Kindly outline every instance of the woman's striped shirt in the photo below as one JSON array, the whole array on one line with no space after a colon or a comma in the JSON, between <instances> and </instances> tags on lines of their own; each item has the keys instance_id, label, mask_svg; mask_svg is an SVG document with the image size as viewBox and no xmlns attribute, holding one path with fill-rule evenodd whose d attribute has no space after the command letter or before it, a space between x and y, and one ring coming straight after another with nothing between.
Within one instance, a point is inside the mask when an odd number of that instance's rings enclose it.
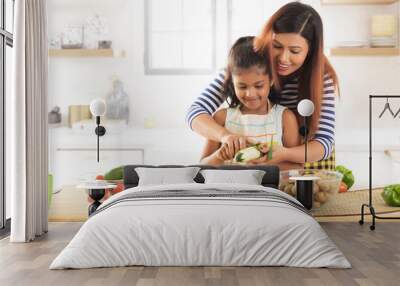
<instances>
[{"instance_id":1,"label":"woman's striped shirt","mask_svg":"<svg viewBox=\"0 0 400 286\"><path fill-rule=\"evenodd\" d=\"M321 159L326 159L331 156L334 144L335 124L335 87L332 79L327 73L324 77L324 83L322 103L318 129L312 139L321 143L324 148L324 157ZM222 70L193 103L190 107L187 113L186 120L190 127L192 126L192 122L195 117L201 114L207 114L212 115L225 100L223 93L223 86L225 79L225 75ZM280 98L279 103L284 106L288 107L290 109L295 110L299 101L298 86L298 79L293 79L284 85L280 94Z\"/></svg>"}]
</instances>

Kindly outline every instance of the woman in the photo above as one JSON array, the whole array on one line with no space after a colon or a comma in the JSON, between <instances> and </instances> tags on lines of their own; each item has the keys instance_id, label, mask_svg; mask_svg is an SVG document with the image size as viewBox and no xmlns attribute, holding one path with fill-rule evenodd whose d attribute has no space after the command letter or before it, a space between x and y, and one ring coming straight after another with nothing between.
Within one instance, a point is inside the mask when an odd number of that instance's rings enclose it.
<instances>
[{"instance_id":1,"label":"woman","mask_svg":"<svg viewBox=\"0 0 400 286\"><path fill-rule=\"evenodd\" d=\"M300 119L296 109L299 101L306 98L312 100L315 106L315 110L308 125L309 130L308 159L307 167L333 169L335 164L333 148L334 144L335 112L334 107L337 82L336 74L323 52L323 28L322 21L319 15L311 6L297 2L293 2L283 6L269 20L255 44L255 49L261 53L268 53L272 64L273 96L277 97L280 104L294 111L296 115ZM187 121L192 129L206 138L226 144L231 152L236 152L246 147L246 138L230 133L215 122L211 116L224 101L223 87L225 80L225 74L221 73L216 78L193 103L187 114ZM283 162L304 163L304 144L299 146L289 148L283 147L275 151L273 159L268 161L264 158L256 163L278 164Z\"/></svg>"}]
</instances>

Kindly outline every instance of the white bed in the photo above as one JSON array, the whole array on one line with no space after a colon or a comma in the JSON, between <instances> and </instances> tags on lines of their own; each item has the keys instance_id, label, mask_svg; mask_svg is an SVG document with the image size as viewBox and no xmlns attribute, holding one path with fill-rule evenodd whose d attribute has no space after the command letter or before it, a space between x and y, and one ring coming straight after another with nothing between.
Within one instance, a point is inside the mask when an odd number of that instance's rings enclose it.
<instances>
[{"instance_id":1,"label":"white bed","mask_svg":"<svg viewBox=\"0 0 400 286\"><path fill-rule=\"evenodd\" d=\"M275 189L261 186L230 184L194 184L183 184L135 187L113 196L100 206L97 212L87 220L72 240L50 265L50 269L108 267L135 265L158 266L275 266L350 268L349 262L320 226L295 199Z\"/></svg>"}]
</instances>

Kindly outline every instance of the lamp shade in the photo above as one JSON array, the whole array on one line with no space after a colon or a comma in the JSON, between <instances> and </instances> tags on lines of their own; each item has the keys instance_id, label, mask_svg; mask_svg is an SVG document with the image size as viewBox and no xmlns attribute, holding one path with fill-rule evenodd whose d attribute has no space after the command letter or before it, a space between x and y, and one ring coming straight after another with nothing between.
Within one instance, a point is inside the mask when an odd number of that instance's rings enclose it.
<instances>
[{"instance_id":1,"label":"lamp shade","mask_svg":"<svg viewBox=\"0 0 400 286\"><path fill-rule=\"evenodd\" d=\"M313 114L314 110L314 105L312 101L307 99L304 99L300 101L297 107L297 109L300 115L306 117L306 116L310 116Z\"/></svg>"},{"instance_id":2,"label":"lamp shade","mask_svg":"<svg viewBox=\"0 0 400 286\"><path fill-rule=\"evenodd\" d=\"M102 99L94 99L90 104L90 110L93 116L97 117L98 116L104 116L106 111L106 104L104 100Z\"/></svg>"}]
</instances>

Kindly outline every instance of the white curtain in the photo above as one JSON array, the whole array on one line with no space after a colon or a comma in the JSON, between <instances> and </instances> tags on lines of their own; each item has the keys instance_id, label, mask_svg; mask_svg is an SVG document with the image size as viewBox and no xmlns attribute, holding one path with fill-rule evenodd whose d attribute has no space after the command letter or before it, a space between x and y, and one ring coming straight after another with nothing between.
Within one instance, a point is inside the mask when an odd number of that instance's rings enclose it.
<instances>
[{"instance_id":1,"label":"white curtain","mask_svg":"<svg viewBox=\"0 0 400 286\"><path fill-rule=\"evenodd\" d=\"M48 144L47 125L48 63L46 0L15 0L14 35L14 48L13 95L11 100L10 137L10 162L11 212L11 231L10 242L27 242L32 240L46 232L48 228L47 216L48 212L47 194L48 155L47 148Z\"/></svg>"}]
</instances>

